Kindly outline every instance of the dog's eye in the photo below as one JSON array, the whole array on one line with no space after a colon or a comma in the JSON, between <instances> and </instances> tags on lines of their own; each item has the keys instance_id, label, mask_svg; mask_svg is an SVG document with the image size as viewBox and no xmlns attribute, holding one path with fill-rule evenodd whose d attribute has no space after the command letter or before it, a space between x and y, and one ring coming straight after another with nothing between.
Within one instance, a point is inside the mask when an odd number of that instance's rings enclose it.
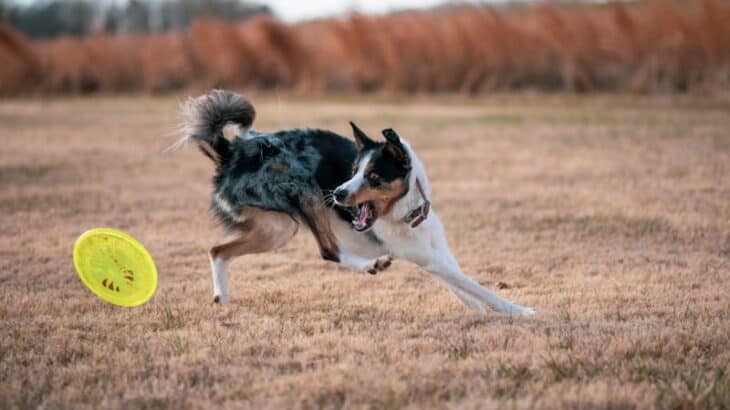
<instances>
[{"instance_id":1,"label":"dog's eye","mask_svg":"<svg viewBox=\"0 0 730 410\"><path fill-rule=\"evenodd\" d=\"M376 186L380 184L380 177L377 173L373 172L370 172L367 176L368 183L372 186Z\"/></svg>"}]
</instances>

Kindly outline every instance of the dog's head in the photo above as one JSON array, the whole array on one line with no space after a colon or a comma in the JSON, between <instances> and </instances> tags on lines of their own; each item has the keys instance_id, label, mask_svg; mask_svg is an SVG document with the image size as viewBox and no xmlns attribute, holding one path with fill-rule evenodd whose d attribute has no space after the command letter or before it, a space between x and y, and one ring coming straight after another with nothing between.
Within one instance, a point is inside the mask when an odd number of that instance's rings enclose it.
<instances>
[{"instance_id":1,"label":"dog's head","mask_svg":"<svg viewBox=\"0 0 730 410\"><path fill-rule=\"evenodd\" d=\"M357 207L358 213L353 222L355 230L362 232L368 230L380 216L388 214L397 200L404 196L408 191L408 179L411 169L411 161L408 151L396 133L391 129L383 130L385 142L378 142L371 139L353 123L351 124L358 152L353 168L353 174L351 178L336 189L333 194L336 202L344 206Z\"/></svg>"}]
</instances>

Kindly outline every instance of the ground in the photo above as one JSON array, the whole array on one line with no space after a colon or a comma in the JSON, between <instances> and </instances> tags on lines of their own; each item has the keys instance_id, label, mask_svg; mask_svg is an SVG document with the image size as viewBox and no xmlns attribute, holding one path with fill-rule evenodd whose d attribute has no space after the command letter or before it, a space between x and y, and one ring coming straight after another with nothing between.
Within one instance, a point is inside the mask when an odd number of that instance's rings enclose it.
<instances>
[{"instance_id":1,"label":"ground","mask_svg":"<svg viewBox=\"0 0 730 410\"><path fill-rule=\"evenodd\" d=\"M0 100L0 407L217 408L411 407L490 408L724 408L730 407L730 104L725 100L685 97L499 95L466 100L454 97L426 98L349 97L309 98L272 94L255 97L261 131L297 126L324 127L349 135L347 120L353 119L374 135L391 126L410 141L425 163L432 182L434 208L444 221L451 246L465 271L481 282L511 300L538 309L535 317L512 317L490 312L481 318L467 310L430 275L401 260L377 276L359 274L319 259L315 243L305 229L277 253L243 257L231 266L231 304L214 306L206 251L222 234L207 211L212 164L192 147L165 154L178 121L179 96ZM71 249L79 234L98 225L123 229L144 242L157 262L160 280L155 298L140 308L120 308L102 302L81 285L72 266Z\"/></svg>"}]
</instances>

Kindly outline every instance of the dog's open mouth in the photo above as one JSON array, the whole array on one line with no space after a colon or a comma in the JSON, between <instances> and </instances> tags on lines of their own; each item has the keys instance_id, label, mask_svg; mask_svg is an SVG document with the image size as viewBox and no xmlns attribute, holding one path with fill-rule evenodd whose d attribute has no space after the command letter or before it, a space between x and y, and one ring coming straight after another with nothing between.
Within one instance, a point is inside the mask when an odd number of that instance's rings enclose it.
<instances>
[{"instance_id":1,"label":"dog's open mouth","mask_svg":"<svg viewBox=\"0 0 730 410\"><path fill-rule=\"evenodd\" d=\"M371 228L377 218L377 212L374 203L367 201L369 202L364 202L358 205L358 214L353 221L354 229L359 232L365 231Z\"/></svg>"}]
</instances>

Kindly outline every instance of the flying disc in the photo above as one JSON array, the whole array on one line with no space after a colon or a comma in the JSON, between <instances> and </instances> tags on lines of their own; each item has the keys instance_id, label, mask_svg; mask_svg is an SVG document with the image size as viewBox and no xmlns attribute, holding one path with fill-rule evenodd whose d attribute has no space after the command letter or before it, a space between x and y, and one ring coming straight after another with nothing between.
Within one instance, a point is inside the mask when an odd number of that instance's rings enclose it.
<instances>
[{"instance_id":1,"label":"flying disc","mask_svg":"<svg viewBox=\"0 0 730 410\"><path fill-rule=\"evenodd\" d=\"M73 259L76 270L82 282L97 296L107 302L120 306L131 307L140 305L146 302L154 295L157 285L157 269L151 256L141 243L129 235L117 230L108 228L98 228L87 231L80 236L75 243L73 251Z\"/></svg>"}]
</instances>

